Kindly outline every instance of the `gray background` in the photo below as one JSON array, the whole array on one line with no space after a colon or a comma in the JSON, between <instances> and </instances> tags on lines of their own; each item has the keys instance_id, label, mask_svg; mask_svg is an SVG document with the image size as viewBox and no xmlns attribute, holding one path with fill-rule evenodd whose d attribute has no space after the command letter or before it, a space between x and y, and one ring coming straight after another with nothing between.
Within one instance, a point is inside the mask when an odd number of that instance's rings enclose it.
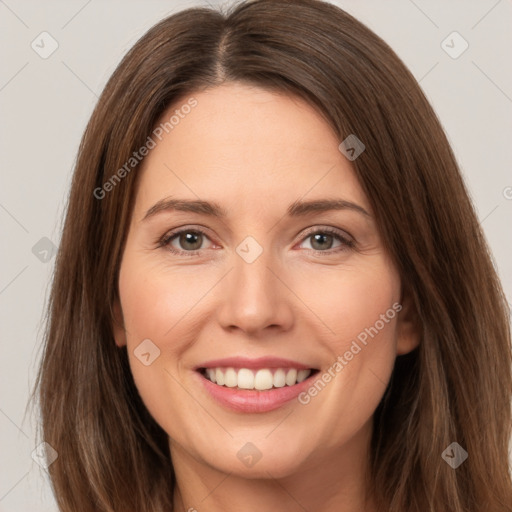
<instances>
[{"instance_id":1,"label":"gray background","mask_svg":"<svg viewBox=\"0 0 512 512\"><path fill-rule=\"evenodd\" d=\"M25 410L40 354L42 314L54 262L51 243L58 245L61 221L75 157L82 132L103 87L123 55L148 28L165 16L186 7L208 4L196 1L115 1L111 0L45 1L0 0L0 109L1 121L0 151L1 163L0 212L2 249L0 256L0 316L1 336L0 383L0 511L56 511L45 471L30 457L35 445L35 417ZM435 1L418 0L368 1L339 1L334 2L355 16L387 41L410 68L440 117L465 177L491 248L508 297L512 297L512 240L510 234L512 214L512 137L511 0ZM469 43L469 48L456 59L446 53L440 43L455 30ZM50 50L51 40L39 34L46 30L58 44L58 49L45 60L31 47L33 40L39 52ZM461 49L462 42L452 37L446 41L452 53Z\"/></svg>"}]
</instances>

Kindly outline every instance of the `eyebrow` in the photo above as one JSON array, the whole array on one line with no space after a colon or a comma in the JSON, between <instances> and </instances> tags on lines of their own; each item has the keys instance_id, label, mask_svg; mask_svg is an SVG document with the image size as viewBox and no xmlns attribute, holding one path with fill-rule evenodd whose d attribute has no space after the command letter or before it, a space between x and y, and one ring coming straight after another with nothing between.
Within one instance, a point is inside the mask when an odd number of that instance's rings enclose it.
<instances>
[{"instance_id":1,"label":"eyebrow","mask_svg":"<svg viewBox=\"0 0 512 512\"><path fill-rule=\"evenodd\" d=\"M174 211L182 211L191 212L224 219L228 216L226 210L216 203L200 200L191 200L172 198L166 198L159 201L147 211L142 221L144 221L156 215L161 212ZM340 199L319 199L321 200L302 201L298 200L294 202L288 207L287 212L288 216L293 217L301 217L316 213L340 210L349 210L354 211L368 217L371 217L367 210L355 203Z\"/></svg>"}]
</instances>

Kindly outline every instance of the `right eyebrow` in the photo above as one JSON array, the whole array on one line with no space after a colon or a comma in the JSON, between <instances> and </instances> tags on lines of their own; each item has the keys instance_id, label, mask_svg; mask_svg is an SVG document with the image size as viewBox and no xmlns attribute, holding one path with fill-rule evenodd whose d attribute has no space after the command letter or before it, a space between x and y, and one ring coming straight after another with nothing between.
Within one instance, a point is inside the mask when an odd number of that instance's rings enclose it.
<instances>
[{"instance_id":1,"label":"right eyebrow","mask_svg":"<svg viewBox=\"0 0 512 512\"><path fill-rule=\"evenodd\" d=\"M167 198L159 201L148 210L144 216L143 221L163 211L172 211L174 210L190 212L221 218L227 218L227 212L219 205L217 203L200 200L190 200Z\"/></svg>"}]
</instances>

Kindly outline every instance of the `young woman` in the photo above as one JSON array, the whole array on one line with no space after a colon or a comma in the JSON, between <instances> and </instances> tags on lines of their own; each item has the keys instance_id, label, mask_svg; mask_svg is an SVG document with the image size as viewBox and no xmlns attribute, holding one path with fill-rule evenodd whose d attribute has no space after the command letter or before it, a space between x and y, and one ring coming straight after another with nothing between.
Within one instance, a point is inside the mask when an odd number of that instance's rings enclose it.
<instances>
[{"instance_id":1,"label":"young woman","mask_svg":"<svg viewBox=\"0 0 512 512\"><path fill-rule=\"evenodd\" d=\"M508 459L511 430L512 365L507 306L480 227L442 127L414 79L389 46L359 22L335 6L315 0L259 0L237 4L226 14L204 8L184 10L155 25L128 53L110 79L87 126L79 152L53 283L45 350L38 382L43 439L60 454L49 469L58 505L63 512L250 511L273 510L339 512L500 512L512 510L512 489Z\"/></svg>"}]
</instances>

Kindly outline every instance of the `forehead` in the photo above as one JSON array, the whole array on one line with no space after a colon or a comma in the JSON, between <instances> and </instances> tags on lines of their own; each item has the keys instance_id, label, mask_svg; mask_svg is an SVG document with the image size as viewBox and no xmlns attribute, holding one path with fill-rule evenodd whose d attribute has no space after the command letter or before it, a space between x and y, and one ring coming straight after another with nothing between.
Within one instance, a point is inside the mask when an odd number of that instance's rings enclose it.
<instances>
[{"instance_id":1,"label":"forehead","mask_svg":"<svg viewBox=\"0 0 512 512\"><path fill-rule=\"evenodd\" d=\"M300 198L339 197L356 201L369 208L350 163L338 149L339 141L333 129L317 110L300 98L241 84L227 84L183 97L172 105L161 118L158 124L163 128L168 123L156 145L144 159L138 188L136 210L171 194L193 198L209 198L250 208L277 206L283 207ZM194 102L194 108L185 108L192 98Z\"/></svg>"}]
</instances>

